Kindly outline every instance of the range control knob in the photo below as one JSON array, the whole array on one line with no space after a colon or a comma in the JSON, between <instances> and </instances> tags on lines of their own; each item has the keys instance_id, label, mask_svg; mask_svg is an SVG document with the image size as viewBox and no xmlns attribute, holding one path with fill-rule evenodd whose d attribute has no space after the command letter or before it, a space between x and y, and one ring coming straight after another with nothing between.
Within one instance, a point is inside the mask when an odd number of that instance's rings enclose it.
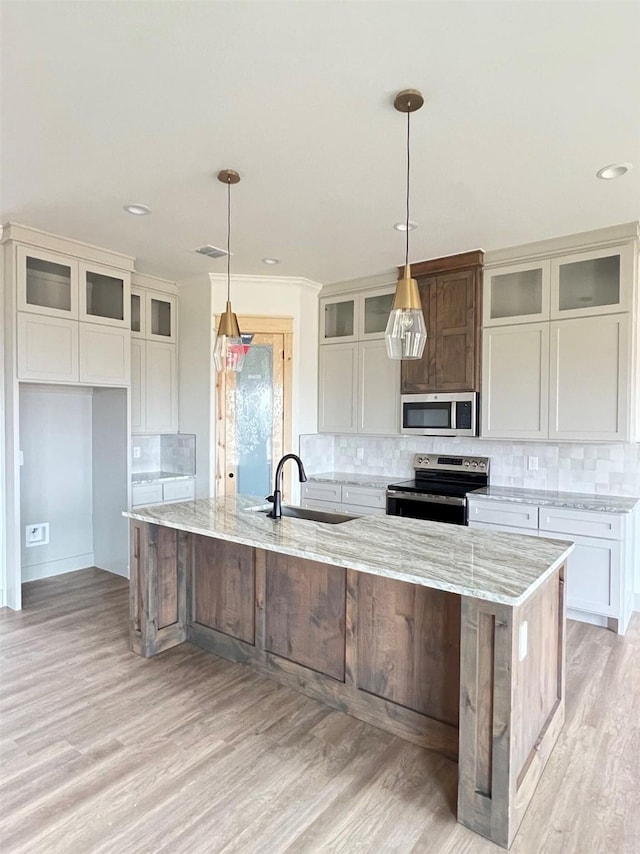
<instances>
[{"instance_id":1,"label":"range control knob","mask_svg":"<svg viewBox=\"0 0 640 854\"><path fill-rule=\"evenodd\" d=\"M469 467L470 464L468 460L464 461L464 467Z\"/></svg>"},{"instance_id":2,"label":"range control knob","mask_svg":"<svg viewBox=\"0 0 640 854\"><path fill-rule=\"evenodd\" d=\"M485 468L486 467L486 463L484 462L480 462L480 466L481 468Z\"/></svg>"},{"instance_id":3,"label":"range control knob","mask_svg":"<svg viewBox=\"0 0 640 854\"><path fill-rule=\"evenodd\" d=\"M478 466L478 461L476 460L475 459L472 463L472 467L477 468Z\"/></svg>"}]
</instances>

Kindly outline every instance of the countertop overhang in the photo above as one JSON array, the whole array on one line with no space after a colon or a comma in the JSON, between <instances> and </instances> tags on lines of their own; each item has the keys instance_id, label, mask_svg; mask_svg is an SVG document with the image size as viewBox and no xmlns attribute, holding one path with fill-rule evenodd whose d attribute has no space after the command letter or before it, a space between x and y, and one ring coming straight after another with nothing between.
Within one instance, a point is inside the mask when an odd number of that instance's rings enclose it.
<instances>
[{"instance_id":1,"label":"countertop overhang","mask_svg":"<svg viewBox=\"0 0 640 854\"><path fill-rule=\"evenodd\" d=\"M391 516L366 516L335 525L285 517L277 521L251 508L268 507L261 498L239 496L231 498L203 499L173 504L139 508L122 514L131 519L355 570L511 606L520 605L562 565L574 547L574 543L515 534L496 533L459 526Z\"/></svg>"}]
</instances>

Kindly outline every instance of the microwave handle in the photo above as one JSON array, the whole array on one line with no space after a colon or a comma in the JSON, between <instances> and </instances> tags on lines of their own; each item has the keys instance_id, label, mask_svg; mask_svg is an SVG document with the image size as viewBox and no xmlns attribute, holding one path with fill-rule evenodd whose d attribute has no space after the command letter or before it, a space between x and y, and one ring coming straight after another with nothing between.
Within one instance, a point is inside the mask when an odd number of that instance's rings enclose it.
<instances>
[{"instance_id":1,"label":"microwave handle","mask_svg":"<svg viewBox=\"0 0 640 854\"><path fill-rule=\"evenodd\" d=\"M451 403L451 429L457 429L457 402L453 401Z\"/></svg>"}]
</instances>

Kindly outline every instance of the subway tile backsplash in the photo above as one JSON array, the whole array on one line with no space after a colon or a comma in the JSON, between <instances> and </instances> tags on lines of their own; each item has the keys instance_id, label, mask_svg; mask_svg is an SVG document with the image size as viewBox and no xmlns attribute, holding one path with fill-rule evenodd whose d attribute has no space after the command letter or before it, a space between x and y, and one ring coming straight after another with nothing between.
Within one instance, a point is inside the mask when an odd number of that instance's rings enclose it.
<instances>
[{"instance_id":1,"label":"subway tile backsplash","mask_svg":"<svg viewBox=\"0 0 640 854\"><path fill-rule=\"evenodd\" d=\"M465 438L407 437L382 437L311 434L300 436L300 455L309 474L330 471L365 474L376 474L405 479L413 476L413 456L416 452L488 456L490 460L490 481L492 485L640 497L640 444L514 443ZM536 460L537 470L529 467Z\"/></svg>"}]
</instances>

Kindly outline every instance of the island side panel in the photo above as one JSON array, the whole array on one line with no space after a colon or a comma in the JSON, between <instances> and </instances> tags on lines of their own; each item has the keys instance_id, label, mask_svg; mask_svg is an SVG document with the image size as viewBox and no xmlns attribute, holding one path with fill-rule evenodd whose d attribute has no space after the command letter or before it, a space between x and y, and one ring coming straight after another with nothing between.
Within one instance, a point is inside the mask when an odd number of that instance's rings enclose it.
<instances>
[{"instance_id":1,"label":"island side panel","mask_svg":"<svg viewBox=\"0 0 640 854\"><path fill-rule=\"evenodd\" d=\"M131 520L130 527L131 559L130 572L130 646L133 651L145 657L149 657L185 641L187 636L186 591L186 577L190 563L191 551L189 534L172 529Z\"/></svg>"},{"instance_id":2,"label":"island side panel","mask_svg":"<svg viewBox=\"0 0 640 854\"><path fill-rule=\"evenodd\" d=\"M560 568L523 606L513 608L466 597L462 599L458 817L461 823L504 847L510 847L564 721L565 599L564 568ZM520 654L525 622L527 639L525 657Z\"/></svg>"},{"instance_id":3,"label":"island side panel","mask_svg":"<svg viewBox=\"0 0 640 854\"><path fill-rule=\"evenodd\" d=\"M344 568L300 559L272 552L266 552L264 605L265 623L264 649L269 652L341 681L345 678L345 622L346 572Z\"/></svg>"},{"instance_id":4,"label":"island side panel","mask_svg":"<svg viewBox=\"0 0 640 854\"><path fill-rule=\"evenodd\" d=\"M460 595L418 586L378 576L358 574L356 591L358 606L357 649L357 687L440 721L457 726L459 715L460 610Z\"/></svg>"}]
</instances>

